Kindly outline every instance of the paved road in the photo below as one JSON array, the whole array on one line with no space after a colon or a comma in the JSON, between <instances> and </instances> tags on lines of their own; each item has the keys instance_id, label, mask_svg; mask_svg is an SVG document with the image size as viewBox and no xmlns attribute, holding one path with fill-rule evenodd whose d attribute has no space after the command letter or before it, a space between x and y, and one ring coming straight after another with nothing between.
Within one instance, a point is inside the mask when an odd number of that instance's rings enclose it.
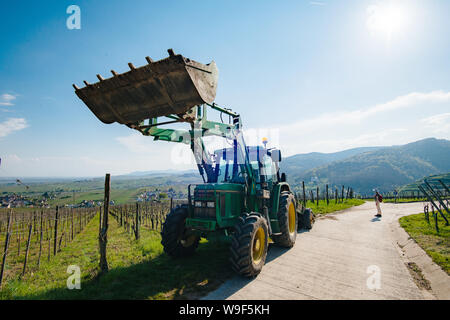
<instances>
[{"instance_id":1,"label":"paved road","mask_svg":"<svg viewBox=\"0 0 450 320\"><path fill-rule=\"evenodd\" d=\"M270 245L268 258L261 274L255 279L249 280L236 276L208 295L203 299L419 299L430 298L430 294L417 287L405 265L391 230L394 223L400 216L422 212L423 208L422 203L400 204L382 204L383 217L379 219L374 217L376 211L374 202L367 202L363 205L323 217L317 221L312 230L298 234L296 245L289 250ZM368 269L373 271L380 270L380 289L367 287L368 278L374 273L368 273ZM371 281L372 285L376 286L376 281Z\"/></svg>"}]
</instances>

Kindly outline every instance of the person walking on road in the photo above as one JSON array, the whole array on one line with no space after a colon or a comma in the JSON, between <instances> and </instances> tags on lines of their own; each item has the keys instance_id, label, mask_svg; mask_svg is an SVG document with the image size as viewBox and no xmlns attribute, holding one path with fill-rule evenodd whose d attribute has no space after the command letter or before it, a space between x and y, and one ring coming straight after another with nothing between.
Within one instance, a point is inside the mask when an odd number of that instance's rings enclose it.
<instances>
[{"instance_id":1,"label":"person walking on road","mask_svg":"<svg viewBox=\"0 0 450 320\"><path fill-rule=\"evenodd\" d=\"M375 198L375 202L377 210L377 214L374 216L378 217L380 217L382 216L381 207L380 209L380 204L383 200L381 195L376 189L375 193L376 191L374 198Z\"/></svg>"}]
</instances>

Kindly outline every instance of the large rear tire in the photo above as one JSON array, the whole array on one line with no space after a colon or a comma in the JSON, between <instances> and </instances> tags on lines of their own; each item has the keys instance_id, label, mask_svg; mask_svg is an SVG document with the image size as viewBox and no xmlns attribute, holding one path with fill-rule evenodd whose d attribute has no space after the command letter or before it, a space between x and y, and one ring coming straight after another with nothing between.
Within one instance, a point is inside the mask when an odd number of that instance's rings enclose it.
<instances>
[{"instance_id":1,"label":"large rear tire","mask_svg":"<svg viewBox=\"0 0 450 320\"><path fill-rule=\"evenodd\" d=\"M233 270L242 275L248 277L252 277L258 275L261 271L267 257L268 243L268 227L265 219L258 214L245 214L239 218L239 221L235 227L235 230L231 237L230 260Z\"/></svg>"},{"instance_id":2,"label":"large rear tire","mask_svg":"<svg viewBox=\"0 0 450 320\"><path fill-rule=\"evenodd\" d=\"M162 238L161 243L163 246L165 253L173 257L185 257L193 254L197 247L200 239L198 236L189 233L185 226L185 221L188 215L188 209L187 205L181 205L171 210L171 211L167 216L162 229L161 234Z\"/></svg>"},{"instance_id":3,"label":"large rear tire","mask_svg":"<svg viewBox=\"0 0 450 320\"><path fill-rule=\"evenodd\" d=\"M293 247L295 243L297 234L297 216L295 204L295 196L290 192L286 191L281 193L279 202L278 219L281 235L273 235L272 238L275 244L285 247Z\"/></svg>"}]
</instances>

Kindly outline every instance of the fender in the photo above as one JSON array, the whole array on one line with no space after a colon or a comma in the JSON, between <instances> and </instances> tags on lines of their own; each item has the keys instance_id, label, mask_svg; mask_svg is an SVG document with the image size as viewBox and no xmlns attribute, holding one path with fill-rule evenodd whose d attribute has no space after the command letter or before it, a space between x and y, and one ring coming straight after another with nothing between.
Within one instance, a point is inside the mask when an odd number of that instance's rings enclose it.
<instances>
[{"instance_id":1,"label":"fender","mask_svg":"<svg viewBox=\"0 0 450 320\"><path fill-rule=\"evenodd\" d=\"M272 218L276 219L279 206L279 200L281 192L287 191L292 192L288 183L286 182L280 182L274 186L273 190L271 207L270 214L271 218Z\"/></svg>"}]
</instances>

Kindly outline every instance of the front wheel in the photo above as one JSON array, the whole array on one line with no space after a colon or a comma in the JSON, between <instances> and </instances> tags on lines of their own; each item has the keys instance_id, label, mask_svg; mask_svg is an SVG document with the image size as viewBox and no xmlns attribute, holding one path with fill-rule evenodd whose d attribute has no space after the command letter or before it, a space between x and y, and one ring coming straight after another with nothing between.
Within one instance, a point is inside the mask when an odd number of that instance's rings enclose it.
<instances>
[{"instance_id":1,"label":"front wheel","mask_svg":"<svg viewBox=\"0 0 450 320\"><path fill-rule=\"evenodd\" d=\"M198 246L200 238L194 234L190 233L185 227L185 222L188 215L188 207L184 204L173 209L167 216L162 228L161 235L162 238L161 243L164 249L164 252L173 257L182 257L192 255Z\"/></svg>"},{"instance_id":2,"label":"front wheel","mask_svg":"<svg viewBox=\"0 0 450 320\"><path fill-rule=\"evenodd\" d=\"M265 263L268 247L268 227L265 219L263 219L259 214L245 214L239 218L239 220L231 237L231 244L230 251L231 255L230 260L233 269L238 273L244 276L249 277L255 276L260 273Z\"/></svg>"}]
</instances>

